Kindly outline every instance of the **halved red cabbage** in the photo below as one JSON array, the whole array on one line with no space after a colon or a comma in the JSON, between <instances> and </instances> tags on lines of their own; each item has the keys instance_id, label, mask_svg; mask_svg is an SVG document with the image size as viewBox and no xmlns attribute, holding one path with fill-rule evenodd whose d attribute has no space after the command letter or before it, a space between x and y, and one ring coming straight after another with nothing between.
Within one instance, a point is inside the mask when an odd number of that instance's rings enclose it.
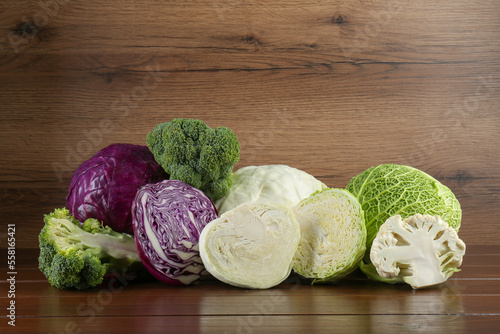
<instances>
[{"instance_id":1,"label":"halved red cabbage","mask_svg":"<svg viewBox=\"0 0 500 334\"><path fill-rule=\"evenodd\" d=\"M162 282L172 285L186 285L190 284L199 278L204 269L199 253L199 237L204 227L211 221L217 218L217 212L211 200L200 190L178 180L166 180L158 183L146 185L139 189L132 207L132 218L134 229L136 247L143 263L150 273Z\"/></svg>"},{"instance_id":2,"label":"halved red cabbage","mask_svg":"<svg viewBox=\"0 0 500 334\"><path fill-rule=\"evenodd\" d=\"M91 158L80 165L74 173L70 184L67 196L67 208L77 220L84 221L89 218L94 218L101 221L116 231L133 234L133 228L130 210L137 191L142 186L149 183L156 183L169 177L162 167L158 165L148 147L144 146L122 143L116 143L109 146L99 151Z\"/></svg>"}]
</instances>

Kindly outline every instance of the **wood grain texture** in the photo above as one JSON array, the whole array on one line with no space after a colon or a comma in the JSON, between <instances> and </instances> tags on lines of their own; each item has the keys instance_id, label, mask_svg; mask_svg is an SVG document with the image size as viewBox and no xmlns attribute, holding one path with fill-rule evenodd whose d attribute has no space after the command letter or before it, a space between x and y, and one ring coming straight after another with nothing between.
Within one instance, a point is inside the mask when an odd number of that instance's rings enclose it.
<instances>
[{"instance_id":1,"label":"wood grain texture","mask_svg":"<svg viewBox=\"0 0 500 334\"><path fill-rule=\"evenodd\" d=\"M467 333L471 330L479 334L487 334L494 333L500 320L500 316L479 316L470 315L456 316L452 315L432 316L380 315L376 316L356 315L344 316L319 315L315 316L279 316L256 318L251 318L228 316L173 316L169 317L147 316L126 317L120 316L113 318L113 330L105 332L105 328L110 325L110 319L105 317L96 317L87 323L83 319L76 317L68 317L62 322L52 318L24 318L25 329L24 333L31 333L48 329L60 333L82 330L92 331L94 333L153 332L170 333L246 333L254 330L269 333L283 334L292 333L323 333L333 330L347 334L370 333L377 333L398 334L402 332L409 333L421 333L426 331L434 333Z\"/></svg>"},{"instance_id":2,"label":"wood grain texture","mask_svg":"<svg viewBox=\"0 0 500 334\"><path fill-rule=\"evenodd\" d=\"M500 6L497 1L449 1L444 3L429 1L272 1L144 1L138 2L62 0L30 1L3 1L0 5L0 199L0 216L5 223L16 223L18 247L35 247L44 214L65 204L65 195L73 170L99 149L113 142L145 143L145 136L156 124L177 117L201 118L211 126L228 126L237 134L242 144L241 159L236 168L253 164L283 163L305 170L333 187L344 187L352 176L371 166L389 162L409 164L433 175L452 189L460 200L464 212L461 236L467 244L499 244L500 212L500 111L500 28L498 21ZM5 245L6 231L0 231L0 245Z\"/></svg>"},{"instance_id":3,"label":"wood grain texture","mask_svg":"<svg viewBox=\"0 0 500 334\"><path fill-rule=\"evenodd\" d=\"M17 320L16 333L122 333L127 332L198 333L364 333L493 333L500 327L500 158L500 4L497 0L403 1L236 0L158 1L9 0L0 2L0 254L6 254L7 223L16 224L16 288ZM156 124L178 117L201 118L211 126L229 126L238 136L242 149L238 168L249 165L280 163L303 169L333 187L344 187L351 177L373 165L390 162L408 164L427 172L449 186L460 200L464 214L460 234L468 247L461 270L437 289L419 290L367 281L358 271L334 286L311 286L294 276L274 289L258 291L238 289L207 278L188 288L172 288L155 281L107 281L99 287L81 292L52 289L37 267L37 238L44 214L65 205L65 195L74 169L98 150L116 141L145 144L145 136ZM0 305L9 303L6 259L0 261ZM0 332L13 332L4 313L0 314Z\"/></svg>"},{"instance_id":4,"label":"wood grain texture","mask_svg":"<svg viewBox=\"0 0 500 334\"><path fill-rule=\"evenodd\" d=\"M272 289L250 290L232 287L209 277L196 282L192 287L178 287L168 286L155 280L133 280L126 277L106 280L101 286L83 291L61 290L51 287L37 268L36 249L20 249L17 255L20 265L16 277L16 306L18 314L15 333L120 333L124 332L209 333L319 333L329 332L333 329L342 333L420 333L424 332L441 333L494 333L500 324L500 267L498 260L500 256L500 248L492 246L486 247L473 245L464 261L463 271L455 274L444 284L431 289L413 290L408 285L392 285L368 280L357 271L336 284L312 286L306 281L294 276ZM0 330L9 329L6 316L0 316ZM3 276L0 281L0 288L6 291L10 284ZM0 262L0 271L6 272L7 265ZM8 298L2 294L0 302L7 302Z\"/></svg>"}]
</instances>

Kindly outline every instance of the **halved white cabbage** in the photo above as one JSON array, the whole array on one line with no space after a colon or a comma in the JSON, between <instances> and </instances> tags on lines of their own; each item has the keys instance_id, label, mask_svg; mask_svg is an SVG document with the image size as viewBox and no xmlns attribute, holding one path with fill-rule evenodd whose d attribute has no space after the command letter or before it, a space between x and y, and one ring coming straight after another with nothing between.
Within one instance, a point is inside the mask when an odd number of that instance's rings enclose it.
<instances>
[{"instance_id":1,"label":"halved white cabbage","mask_svg":"<svg viewBox=\"0 0 500 334\"><path fill-rule=\"evenodd\" d=\"M291 210L284 206L273 203L244 203L225 213L205 226L200 236L200 254L206 270L219 280L237 287L259 289L269 288L280 283L288 277L292 268L292 259L297 249L300 237L300 227Z\"/></svg>"},{"instance_id":2,"label":"halved white cabbage","mask_svg":"<svg viewBox=\"0 0 500 334\"><path fill-rule=\"evenodd\" d=\"M302 276L313 280L313 284L317 282L334 282L350 273L356 268L363 257L366 249L366 229L363 216L363 212L359 203L349 192L343 189L332 188L317 193L302 201L293 209L301 228L301 239L294 259L293 270Z\"/></svg>"},{"instance_id":3,"label":"halved white cabbage","mask_svg":"<svg viewBox=\"0 0 500 334\"><path fill-rule=\"evenodd\" d=\"M325 184L306 172L300 170L286 165L261 165L259 166L248 166L238 169L232 176L232 185L227 194L223 197L215 202L219 215L234 208L243 203L250 203L255 201L270 202L276 203L290 207L297 205L300 201L308 197L313 193L328 188Z\"/></svg>"}]
</instances>

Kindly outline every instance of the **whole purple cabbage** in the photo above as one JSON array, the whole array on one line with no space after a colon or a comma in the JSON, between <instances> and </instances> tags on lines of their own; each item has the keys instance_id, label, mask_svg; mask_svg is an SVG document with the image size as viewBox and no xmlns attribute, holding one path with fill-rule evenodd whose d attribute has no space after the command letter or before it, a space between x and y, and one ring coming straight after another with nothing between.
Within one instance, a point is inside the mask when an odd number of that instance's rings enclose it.
<instances>
[{"instance_id":1,"label":"whole purple cabbage","mask_svg":"<svg viewBox=\"0 0 500 334\"><path fill-rule=\"evenodd\" d=\"M200 190L178 180L166 180L158 183L146 185L139 189L132 207L132 215L135 237L136 248L144 265L152 275L161 281L170 285L187 285L197 280L204 269L199 253L199 237L203 228L211 221L217 218L217 212L211 200Z\"/></svg>"},{"instance_id":2,"label":"whole purple cabbage","mask_svg":"<svg viewBox=\"0 0 500 334\"><path fill-rule=\"evenodd\" d=\"M147 146L117 143L109 146L99 151L91 158L80 165L75 171L70 184L67 196L67 208L77 220L84 221L89 218L98 219L118 232L133 234L133 229L131 215L131 206L138 189L145 184L158 182L169 177L162 167L158 165Z\"/></svg>"}]
</instances>

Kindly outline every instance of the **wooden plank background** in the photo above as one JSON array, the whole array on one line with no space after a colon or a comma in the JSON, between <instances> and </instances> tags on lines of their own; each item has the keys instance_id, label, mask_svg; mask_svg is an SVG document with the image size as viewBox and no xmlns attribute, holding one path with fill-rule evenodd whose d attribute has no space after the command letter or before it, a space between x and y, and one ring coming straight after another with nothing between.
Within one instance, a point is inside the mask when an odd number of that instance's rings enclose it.
<instances>
[{"instance_id":1,"label":"wooden plank background","mask_svg":"<svg viewBox=\"0 0 500 334\"><path fill-rule=\"evenodd\" d=\"M500 244L500 134L500 4L497 0L452 1L340 1L334 0L282 1L242 0L158 1L9 0L0 2L0 217L2 224L16 223L18 248L36 248L43 215L65 204L65 194L74 169L101 148L116 142L145 143L145 136L156 124L178 117L201 118L211 126L228 126L236 133L242 145L241 160L236 167L275 163L287 164L311 173L331 187L344 187L351 177L371 166L389 162L407 164L426 171L451 188L460 200L463 210L461 237L469 245ZM1 227L0 248L5 248L7 228Z\"/></svg>"}]
</instances>

